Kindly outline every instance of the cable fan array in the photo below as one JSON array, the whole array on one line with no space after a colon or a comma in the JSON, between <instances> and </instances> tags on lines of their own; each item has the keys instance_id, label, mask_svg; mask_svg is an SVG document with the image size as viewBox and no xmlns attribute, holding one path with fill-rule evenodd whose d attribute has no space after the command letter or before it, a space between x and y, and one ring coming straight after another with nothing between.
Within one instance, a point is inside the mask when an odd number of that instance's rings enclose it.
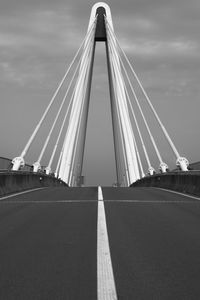
<instances>
[{"instance_id":1,"label":"cable fan array","mask_svg":"<svg viewBox=\"0 0 200 300\"><path fill-rule=\"evenodd\" d=\"M149 125L140 101L137 95L136 90L133 86L132 81L136 82L142 92L148 106L149 106L152 113L167 141L171 148L176 159L176 165L183 171L187 171L189 163L185 157L181 157L178 151L168 133L165 127L159 117L148 96L131 63L121 46L115 34L113 29L108 21L106 16L104 16L105 20L108 42L108 49L110 56L110 61L113 66L117 64L118 71L122 73L123 87L124 88L128 105L128 109L129 113L134 121L138 139L141 144L144 154L145 159L148 166L148 170L147 174L152 175L156 172L154 167L153 167L149 157L146 145L146 141L143 137L139 124L138 119L138 114L136 118L135 110L133 107L135 103L140 113L142 120L150 139L159 162L159 169L162 174L168 171L168 166L163 160L163 159ZM139 152L135 136L133 136L141 178L145 176L144 168L142 162L140 152ZM125 171L127 167L127 158L124 151L123 147L124 143L118 142L118 148L121 144L121 160L119 157L118 161L123 161L124 169L121 173L124 177L126 173ZM117 123L119 128L118 133L118 140L124 141L125 137L122 134L120 119L118 112L117 114ZM116 101L116 110L117 112L120 103ZM117 94L118 87L114 85L115 94ZM129 73L125 65L125 62L129 69ZM128 74L130 73L131 73L132 77Z\"/></svg>"},{"instance_id":2,"label":"cable fan array","mask_svg":"<svg viewBox=\"0 0 200 300\"><path fill-rule=\"evenodd\" d=\"M149 118L145 114L144 104L147 106L155 121L172 150L173 153L176 158L176 165L183 171L187 171L189 163L188 160L180 155L150 100L130 61L121 46L114 32L112 21L111 14L106 5L108 18L104 14L104 23L106 31L106 47L110 92L116 166L117 182L117 186L128 186L145 175L145 173L152 176L156 171L152 164L149 153L147 139L149 140L159 163L159 169L162 174L168 171L168 166L162 156L155 137L149 124ZM95 37L97 25L98 14L94 14L90 21L88 31L81 45L53 95L47 107L20 155L12 160L12 170L16 171L24 167L25 163L25 157L30 149L38 134L46 118L56 101L59 101L58 96L64 87L67 80L69 81L63 98L59 103L59 107L52 121L41 150L36 160L32 166L34 172L39 172L42 168L42 162L52 139L57 125L59 129L53 145L48 163L44 171L47 174L55 174L55 176L60 178L70 186L81 186L81 180L86 132L92 77L93 66L96 42ZM145 100L145 102L141 100L138 95L138 90ZM144 161L147 166L147 170L145 170ZM56 167L52 170L53 162ZM61 152L56 156L59 148Z\"/></svg>"}]
</instances>

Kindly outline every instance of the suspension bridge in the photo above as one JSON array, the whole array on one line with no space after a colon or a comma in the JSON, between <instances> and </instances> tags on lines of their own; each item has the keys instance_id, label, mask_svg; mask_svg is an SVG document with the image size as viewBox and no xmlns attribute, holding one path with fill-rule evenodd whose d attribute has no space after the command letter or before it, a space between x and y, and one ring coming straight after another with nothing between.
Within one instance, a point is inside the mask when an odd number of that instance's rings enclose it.
<instances>
[{"instance_id":1,"label":"suspension bridge","mask_svg":"<svg viewBox=\"0 0 200 300\"><path fill-rule=\"evenodd\" d=\"M101 1L93 6L86 35L43 113L22 151L12 159L0 158L3 167L0 173L0 218L1 262L0 299L102 299L200 299L199 278L199 258L200 242L198 237L200 228L200 181L199 171L190 171L189 162L177 148L156 110L132 63L121 46L115 32L110 7ZM89 107L96 45L98 43L105 43L114 145L116 172L116 187L85 187L82 173ZM26 162L27 153L31 151L33 144L37 142L38 135L56 102L59 107L44 138L42 149L33 162ZM170 171L167 163L163 158L158 140L145 113L147 106L151 114L151 118L155 120L174 158L174 171ZM146 140L147 134L157 158L157 166L153 165ZM52 147L47 167L42 166L48 147ZM54 130L57 130L56 140L52 142ZM144 101L140 99L141 93Z\"/></svg>"}]
</instances>

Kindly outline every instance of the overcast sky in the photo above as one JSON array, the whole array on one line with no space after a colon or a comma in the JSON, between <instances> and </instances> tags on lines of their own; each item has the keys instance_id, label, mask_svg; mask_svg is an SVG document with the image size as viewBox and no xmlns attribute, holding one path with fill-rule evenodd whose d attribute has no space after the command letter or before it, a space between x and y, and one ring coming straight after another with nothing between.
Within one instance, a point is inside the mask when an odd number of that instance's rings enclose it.
<instances>
[{"instance_id":1,"label":"overcast sky","mask_svg":"<svg viewBox=\"0 0 200 300\"><path fill-rule=\"evenodd\" d=\"M86 33L91 9L95 2L87 0L1 0L0 9L0 143L0 156L12 158L19 155L38 120L49 101L59 81L62 77ZM200 106L200 0L111 0L106 2L111 8L115 31L121 45L128 55L145 87L152 102L181 154L185 156L192 162L200 161L200 120L199 116ZM98 184L109 185L116 181L115 174L114 155L106 63L104 45L99 43L97 48L94 69L94 77L91 98L83 174L86 176L86 184L90 185ZM156 129L155 135L164 159L171 168L175 167L175 158L160 134ZM37 159L42 143L42 132L40 138L33 146L26 158L27 162L32 163ZM159 164L150 146L150 156L153 164L156 169ZM42 163L46 164L49 158L48 153ZM147 168L142 154L145 170Z\"/></svg>"}]
</instances>

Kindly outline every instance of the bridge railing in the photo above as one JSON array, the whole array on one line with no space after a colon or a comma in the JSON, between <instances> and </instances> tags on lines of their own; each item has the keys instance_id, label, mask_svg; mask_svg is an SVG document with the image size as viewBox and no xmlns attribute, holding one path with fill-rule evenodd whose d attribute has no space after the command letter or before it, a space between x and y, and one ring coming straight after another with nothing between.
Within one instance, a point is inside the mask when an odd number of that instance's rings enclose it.
<instances>
[{"instance_id":1,"label":"bridge railing","mask_svg":"<svg viewBox=\"0 0 200 300\"><path fill-rule=\"evenodd\" d=\"M62 186L67 186L68 185L61 180L50 175L46 175L42 173L37 173L22 171L9 171L1 170L0 173L0 196L2 196L13 193L41 187Z\"/></svg>"},{"instance_id":2,"label":"bridge railing","mask_svg":"<svg viewBox=\"0 0 200 300\"><path fill-rule=\"evenodd\" d=\"M131 187L153 187L164 188L173 190L181 192L195 195L200 196L200 171L189 171L187 172L172 172L164 174L158 174L151 176L145 177L139 180L132 184L131 183Z\"/></svg>"}]
</instances>

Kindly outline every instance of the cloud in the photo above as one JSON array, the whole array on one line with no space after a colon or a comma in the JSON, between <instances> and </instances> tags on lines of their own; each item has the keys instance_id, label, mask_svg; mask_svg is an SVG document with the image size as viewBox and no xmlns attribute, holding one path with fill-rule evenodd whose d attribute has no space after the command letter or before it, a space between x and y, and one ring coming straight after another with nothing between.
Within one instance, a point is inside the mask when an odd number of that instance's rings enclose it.
<instances>
[{"instance_id":1,"label":"cloud","mask_svg":"<svg viewBox=\"0 0 200 300\"><path fill-rule=\"evenodd\" d=\"M1 29L0 36L0 67L2 72L0 77L1 81L18 83L21 86L25 84L29 84L34 81L37 83L43 81L43 84L51 76L53 77L53 71L60 67L61 61L62 61L63 73L65 67L63 64L67 63L69 64L83 39L75 25L70 14L69 10L65 11L59 11L41 10L39 11L27 12L25 15L20 13L13 16L2 16L0 20L0 25ZM50 79L52 82L53 78Z\"/></svg>"},{"instance_id":2,"label":"cloud","mask_svg":"<svg viewBox=\"0 0 200 300\"><path fill-rule=\"evenodd\" d=\"M6 83L10 83L19 85L21 87L28 85L30 86L37 85L37 87L42 86L44 81L46 77L46 73L42 65L38 64L34 65L22 64L17 65L17 64L9 62L0 62L0 81Z\"/></svg>"},{"instance_id":3,"label":"cloud","mask_svg":"<svg viewBox=\"0 0 200 300\"><path fill-rule=\"evenodd\" d=\"M194 41L177 39L178 40L160 40L162 39L156 40L147 39L139 38L141 39L136 39L133 43L129 40L122 40L121 45L122 48L126 51L134 55L145 56L150 56L154 55L159 56L163 56L184 55L192 56L195 55L199 55L199 53L200 45Z\"/></svg>"},{"instance_id":4,"label":"cloud","mask_svg":"<svg viewBox=\"0 0 200 300\"><path fill-rule=\"evenodd\" d=\"M3 62L1 63L0 63L1 77L1 81L3 77L4 80L5 78L5 80L10 82L10 81L14 82L13 81L21 85L23 84L23 82L22 78L20 78L12 67L8 62Z\"/></svg>"},{"instance_id":5,"label":"cloud","mask_svg":"<svg viewBox=\"0 0 200 300\"><path fill-rule=\"evenodd\" d=\"M24 16L19 15L14 17L5 17L1 18L0 23L1 28L0 39L0 46L5 47L16 47L16 49L26 50L26 48L34 47L34 49L43 50L48 52L52 50L53 52L54 50L56 54L66 50L67 46L69 51L69 49L73 49L75 45L79 39L83 38L79 33L68 12L68 15L64 14L64 12L57 11L41 11L37 12L28 13ZM7 27L6 24L10 24Z\"/></svg>"}]
</instances>

